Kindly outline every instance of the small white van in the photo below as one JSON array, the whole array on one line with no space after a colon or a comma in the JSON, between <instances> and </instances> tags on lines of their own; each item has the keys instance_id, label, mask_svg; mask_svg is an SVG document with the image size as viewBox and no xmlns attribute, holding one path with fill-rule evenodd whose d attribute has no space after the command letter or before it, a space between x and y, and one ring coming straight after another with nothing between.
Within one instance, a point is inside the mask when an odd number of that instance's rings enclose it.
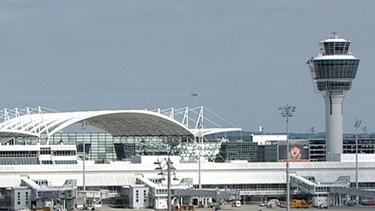
<instances>
[{"instance_id":1,"label":"small white van","mask_svg":"<svg viewBox=\"0 0 375 211\"><path fill-rule=\"evenodd\" d=\"M233 202L232 203L232 207L240 207L241 206L241 202L238 200Z\"/></svg>"}]
</instances>

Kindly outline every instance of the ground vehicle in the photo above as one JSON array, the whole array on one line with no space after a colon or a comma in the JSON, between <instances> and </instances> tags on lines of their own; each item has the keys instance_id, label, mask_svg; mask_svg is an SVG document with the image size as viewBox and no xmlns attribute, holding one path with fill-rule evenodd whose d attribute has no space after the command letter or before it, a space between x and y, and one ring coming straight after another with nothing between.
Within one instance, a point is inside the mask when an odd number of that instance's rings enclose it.
<instances>
[{"instance_id":1,"label":"ground vehicle","mask_svg":"<svg viewBox=\"0 0 375 211\"><path fill-rule=\"evenodd\" d=\"M209 204L208 202L208 207L211 208L212 208L217 204L214 202L210 202Z\"/></svg>"},{"instance_id":2,"label":"ground vehicle","mask_svg":"<svg viewBox=\"0 0 375 211\"><path fill-rule=\"evenodd\" d=\"M324 204L322 204L318 207L321 209L328 209L328 206Z\"/></svg>"},{"instance_id":3,"label":"ground vehicle","mask_svg":"<svg viewBox=\"0 0 375 211\"><path fill-rule=\"evenodd\" d=\"M258 206L265 207L268 203L268 201L262 201L264 202L260 202L258 205Z\"/></svg>"},{"instance_id":4,"label":"ground vehicle","mask_svg":"<svg viewBox=\"0 0 375 211\"><path fill-rule=\"evenodd\" d=\"M266 205L267 208L275 208L276 206L280 206L280 201L277 199L270 199L268 203Z\"/></svg>"},{"instance_id":5,"label":"ground vehicle","mask_svg":"<svg viewBox=\"0 0 375 211\"><path fill-rule=\"evenodd\" d=\"M266 207L269 208L275 208L277 206L275 202L271 201L269 202L268 203Z\"/></svg>"},{"instance_id":6,"label":"ground vehicle","mask_svg":"<svg viewBox=\"0 0 375 211\"><path fill-rule=\"evenodd\" d=\"M210 202L209 204L208 202L208 207L211 208L215 208L215 210L220 210L222 208L223 204L223 202Z\"/></svg>"},{"instance_id":7,"label":"ground vehicle","mask_svg":"<svg viewBox=\"0 0 375 211\"><path fill-rule=\"evenodd\" d=\"M307 203L305 200L301 199L294 199L290 201L290 208L309 208L313 207L313 206L311 202Z\"/></svg>"},{"instance_id":8,"label":"ground vehicle","mask_svg":"<svg viewBox=\"0 0 375 211\"><path fill-rule=\"evenodd\" d=\"M233 201L232 203L232 207L240 207L241 205L241 203L238 199L237 201Z\"/></svg>"}]
</instances>

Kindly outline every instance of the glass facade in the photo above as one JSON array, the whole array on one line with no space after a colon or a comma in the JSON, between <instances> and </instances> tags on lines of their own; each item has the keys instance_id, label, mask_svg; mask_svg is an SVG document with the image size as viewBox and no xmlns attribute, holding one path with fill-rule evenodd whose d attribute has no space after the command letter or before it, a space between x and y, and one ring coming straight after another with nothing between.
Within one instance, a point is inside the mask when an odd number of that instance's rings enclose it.
<instances>
[{"instance_id":1,"label":"glass facade","mask_svg":"<svg viewBox=\"0 0 375 211\"><path fill-rule=\"evenodd\" d=\"M107 162L115 160L123 160L135 155L167 155L170 150L170 145L165 144L165 137L129 137L113 138L110 133L98 132L84 134L85 140L86 151L90 159L99 162ZM222 162L228 160L246 160L252 162L258 161L263 162L270 162L277 161L278 155L279 144L276 143L268 146L258 146L258 144L250 141L225 141L221 140L217 142L211 142L200 144L185 142L173 148L170 155L179 155L187 161L192 161L197 160L198 150L202 151L201 156L206 157L210 161ZM324 138L313 138L308 140L309 150L309 159L311 162L316 161L326 161L326 147ZM65 144L72 144L77 146L78 152L82 152L83 133L58 133L50 138L50 144L60 144L61 140ZM360 153L375 154L375 138L366 138L360 137L358 143L358 148ZM345 138L343 141L343 154L355 153L355 138ZM17 156L27 159L31 156L36 158L37 156L25 152ZM0 157L6 157L13 158L15 155L9 152L3 152ZM65 155L70 155L71 152L67 151ZM63 151L58 153L65 153Z\"/></svg>"},{"instance_id":2,"label":"glass facade","mask_svg":"<svg viewBox=\"0 0 375 211\"><path fill-rule=\"evenodd\" d=\"M365 154L374 154L375 152L375 140L366 138L367 139L359 138L358 141L358 153ZM354 154L356 151L356 140L354 139L345 139L343 145L343 152L346 154Z\"/></svg>"},{"instance_id":3,"label":"glass facade","mask_svg":"<svg viewBox=\"0 0 375 211\"><path fill-rule=\"evenodd\" d=\"M251 162L258 161L259 161L258 148L258 143L250 142L251 141L246 141L240 142L233 141L229 142L223 142L219 151L219 153L217 156L216 161L220 162L232 160L246 160Z\"/></svg>"},{"instance_id":4,"label":"glass facade","mask_svg":"<svg viewBox=\"0 0 375 211\"><path fill-rule=\"evenodd\" d=\"M339 55L348 54L349 46L350 46L350 42L324 42L321 44L323 48L322 51L323 55Z\"/></svg>"},{"instance_id":5,"label":"glass facade","mask_svg":"<svg viewBox=\"0 0 375 211\"><path fill-rule=\"evenodd\" d=\"M69 133L57 133L50 137L49 144L72 144L77 146L78 152L83 152L82 148L83 140L84 139L86 151L89 159L94 160L97 162L108 162L116 159L116 157L113 142L114 144L114 139L111 134L102 132L92 132L88 133L78 132L73 132Z\"/></svg>"},{"instance_id":6,"label":"glass facade","mask_svg":"<svg viewBox=\"0 0 375 211\"><path fill-rule=\"evenodd\" d=\"M313 61L316 72L315 73L315 78L313 79L330 79L334 78L341 79L354 79L356 75L357 70L359 63L359 59L328 59L322 60L318 59Z\"/></svg>"},{"instance_id":7,"label":"glass facade","mask_svg":"<svg viewBox=\"0 0 375 211\"><path fill-rule=\"evenodd\" d=\"M310 158L309 158L311 162L316 161L325 161L326 159L326 150L325 139L310 139L309 142L309 154Z\"/></svg>"},{"instance_id":8,"label":"glass facade","mask_svg":"<svg viewBox=\"0 0 375 211\"><path fill-rule=\"evenodd\" d=\"M320 91L339 91L350 90L351 88L351 82L336 82L328 81L325 81L321 82L317 82L317 89Z\"/></svg>"},{"instance_id":9,"label":"glass facade","mask_svg":"<svg viewBox=\"0 0 375 211\"><path fill-rule=\"evenodd\" d=\"M311 139L309 140L310 144L309 143L310 147L310 161L325 161L326 157L325 153L326 153L325 139ZM365 154L374 154L375 152L375 139L371 138L358 137L358 153ZM357 151L355 151L356 147L356 142L355 138L344 138L343 143L343 154L353 154Z\"/></svg>"},{"instance_id":10,"label":"glass facade","mask_svg":"<svg viewBox=\"0 0 375 211\"><path fill-rule=\"evenodd\" d=\"M94 160L99 163L117 160L122 160L130 158L131 156L148 155L167 155L169 152L172 155L180 155L185 161L193 161L197 160L198 150L201 150L201 157L207 157L210 161L214 158L219 150L222 140L215 140L215 142L206 142L202 145L198 144L190 137L179 137L175 136L171 137L157 136L133 136L113 137L111 134L103 132L92 132L88 133L78 132L73 132L69 133L57 133L50 137L49 144L72 144L77 146L78 152L82 153L83 149L83 139L84 137L85 149L87 155L90 160ZM177 140L180 144L171 149L171 145L167 142L172 142Z\"/></svg>"}]
</instances>

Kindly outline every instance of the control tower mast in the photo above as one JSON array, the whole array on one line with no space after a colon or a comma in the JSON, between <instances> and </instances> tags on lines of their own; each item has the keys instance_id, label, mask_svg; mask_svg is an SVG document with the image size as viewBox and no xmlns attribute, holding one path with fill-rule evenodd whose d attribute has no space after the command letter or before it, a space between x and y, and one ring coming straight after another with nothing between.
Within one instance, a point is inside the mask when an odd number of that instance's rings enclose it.
<instances>
[{"instance_id":1,"label":"control tower mast","mask_svg":"<svg viewBox=\"0 0 375 211\"><path fill-rule=\"evenodd\" d=\"M307 63L310 67L312 78L318 91L322 93L325 101L326 123L326 161L339 161L339 156L342 152L343 138L343 103L346 92L351 89L352 81L356 75L359 63L359 59L352 55L349 50L350 41L343 38L338 37L337 33L332 33L332 37L322 41L319 43L320 49L320 55L307 59Z\"/></svg>"}]
</instances>

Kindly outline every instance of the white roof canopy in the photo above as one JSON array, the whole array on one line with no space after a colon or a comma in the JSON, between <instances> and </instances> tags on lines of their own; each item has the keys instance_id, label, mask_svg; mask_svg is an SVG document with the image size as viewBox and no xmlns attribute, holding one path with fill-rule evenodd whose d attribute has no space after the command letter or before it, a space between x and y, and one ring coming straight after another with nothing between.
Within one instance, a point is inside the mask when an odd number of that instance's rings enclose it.
<instances>
[{"instance_id":1,"label":"white roof canopy","mask_svg":"<svg viewBox=\"0 0 375 211\"><path fill-rule=\"evenodd\" d=\"M82 132L86 125L92 126L103 130L116 137L121 136L183 136L200 137L214 133L234 131L240 131L243 129L237 128L203 128L202 124L204 119L202 106L199 111L194 129L189 128L188 119L192 117L188 114L189 109L186 108L181 112L172 108L169 114L165 114L159 110L155 111L143 110L112 110L90 111L66 112L58 112L44 113L39 106L37 109L33 111L27 107L23 113L19 108L12 111L4 109L3 116L4 120L0 125L0 138L13 137L27 137L48 138L54 134L74 124L82 123ZM184 113L183 118L179 122L175 115L177 112Z\"/></svg>"},{"instance_id":2,"label":"white roof canopy","mask_svg":"<svg viewBox=\"0 0 375 211\"><path fill-rule=\"evenodd\" d=\"M106 111L94 111L74 112L52 113L45 113L24 115L10 119L0 124L0 132L1 136L11 136L15 134L18 136L23 136L48 137L71 125L82 122L88 125L96 127L110 133L114 136L182 136L193 136L193 133L186 127L177 121L159 113L143 110L110 110Z\"/></svg>"}]
</instances>

